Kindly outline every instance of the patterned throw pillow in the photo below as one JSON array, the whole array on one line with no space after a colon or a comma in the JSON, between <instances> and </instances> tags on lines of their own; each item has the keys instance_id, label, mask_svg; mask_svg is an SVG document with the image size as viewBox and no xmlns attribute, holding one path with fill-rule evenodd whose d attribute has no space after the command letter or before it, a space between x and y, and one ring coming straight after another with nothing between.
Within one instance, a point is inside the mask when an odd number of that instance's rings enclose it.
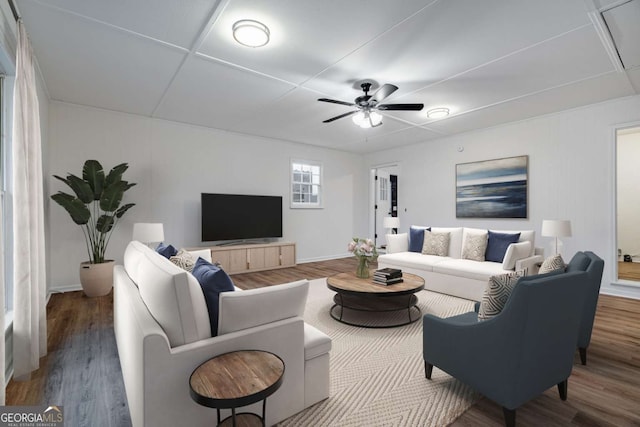
<instances>
[{"instance_id":1,"label":"patterned throw pillow","mask_svg":"<svg viewBox=\"0 0 640 427\"><path fill-rule=\"evenodd\" d=\"M466 259L484 262L485 260L485 252L487 247L488 239L488 233L487 232L483 233L465 233L464 238L462 253L462 259Z\"/></svg>"},{"instance_id":2,"label":"patterned throw pillow","mask_svg":"<svg viewBox=\"0 0 640 427\"><path fill-rule=\"evenodd\" d=\"M545 259L538 272L538 274L543 274L553 272L559 270L564 270L566 266L560 254L556 254L558 255L551 256Z\"/></svg>"},{"instance_id":3,"label":"patterned throw pillow","mask_svg":"<svg viewBox=\"0 0 640 427\"><path fill-rule=\"evenodd\" d=\"M189 272L192 272L195 262L192 255L184 249L180 249L177 254L169 258L169 260L179 267Z\"/></svg>"},{"instance_id":4,"label":"patterned throw pillow","mask_svg":"<svg viewBox=\"0 0 640 427\"><path fill-rule=\"evenodd\" d=\"M485 289L478 313L478 321L482 321L487 320L499 314L506 304L511 294L513 289L519 278L523 276L523 272L516 272L507 274L492 276L489 280Z\"/></svg>"},{"instance_id":5,"label":"patterned throw pillow","mask_svg":"<svg viewBox=\"0 0 640 427\"><path fill-rule=\"evenodd\" d=\"M431 255L444 256L448 256L450 233L446 232L442 233L432 232L425 230L424 234L424 238L422 250L422 254Z\"/></svg>"}]
</instances>

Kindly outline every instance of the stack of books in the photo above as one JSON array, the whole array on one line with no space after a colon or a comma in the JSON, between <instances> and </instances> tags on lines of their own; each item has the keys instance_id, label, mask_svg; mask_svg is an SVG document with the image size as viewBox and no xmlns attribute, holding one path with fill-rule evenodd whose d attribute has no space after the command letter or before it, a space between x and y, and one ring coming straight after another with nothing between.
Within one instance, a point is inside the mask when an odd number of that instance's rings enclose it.
<instances>
[{"instance_id":1,"label":"stack of books","mask_svg":"<svg viewBox=\"0 0 640 427\"><path fill-rule=\"evenodd\" d=\"M397 283L403 282L402 273L400 269L387 268L383 268L375 271L373 277L373 282L377 284L386 285L391 285Z\"/></svg>"}]
</instances>

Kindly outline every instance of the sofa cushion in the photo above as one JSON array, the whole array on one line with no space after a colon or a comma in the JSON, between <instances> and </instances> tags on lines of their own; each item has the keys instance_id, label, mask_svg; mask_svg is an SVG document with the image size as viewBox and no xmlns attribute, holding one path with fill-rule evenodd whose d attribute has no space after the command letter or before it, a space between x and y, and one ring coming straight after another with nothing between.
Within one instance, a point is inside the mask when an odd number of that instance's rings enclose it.
<instances>
[{"instance_id":1,"label":"sofa cushion","mask_svg":"<svg viewBox=\"0 0 640 427\"><path fill-rule=\"evenodd\" d=\"M526 256L531 256L535 255L535 231L533 230L488 230L494 232L508 234L513 234L520 233L520 237L518 242L524 242L526 241L531 242L530 253Z\"/></svg>"},{"instance_id":2,"label":"sofa cushion","mask_svg":"<svg viewBox=\"0 0 640 427\"><path fill-rule=\"evenodd\" d=\"M483 281L487 281L491 276L496 275L510 273L502 269L502 264L487 261L479 262L470 260L446 258L433 266L433 272Z\"/></svg>"},{"instance_id":3,"label":"sofa cushion","mask_svg":"<svg viewBox=\"0 0 640 427\"><path fill-rule=\"evenodd\" d=\"M513 270L517 261L521 259L528 258L531 252L532 243L528 241L513 243L509 245L505 254L504 259L502 263L502 268L505 270Z\"/></svg>"},{"instance_id":4,"label":"sofa cushion","mask_svg":"<svg viewBox=\"0 0 640 427\"><path fill-rule=\"evenodd\" d=\"M307 299L309 284L307 280L300 281L237 292L223 292L219 298L219 313L218 334L221 335L297 316L302 317Z\"/></svg>"},{"instance_id":5,"label":"sofa cushion","mask_svg":"<svg viewBox=\"0 0 640 427\"><path fill-rule=\"evenodd\" d=\"M408 244L407 233L403 233L401 234L386 234L385 236L387 244L386 251L388 253L408 252Z\"/></svg>"},{"instance_id":6,"label":"sofa cushion","mask_svg":"<svg viewBox=\"0 0 640 427\"><path fill-rule=\"evenodd\" d=\"M450 234L446 232L442 232L438 233L425 231L422 252L422 254L429 255L435 255L444 257L448 254Z\"/></svg>"},{"instance_id":7,"label":"sofa cushion","mask_svg":"<svg viewBox=\"0 0 640 427\"><path fill-rule=\"evenodd\" d=\"M538 272L539 274L543 274L558 271L565 271L565 264L560 254L558 254L546 258L543 262Z\"/></svg>"},{"instance_id":8,"label":"sofa cushion","mask_svg":"<svg viewBox=\"0 0 640 427\"><path fill-rule=\"evenodd\" d=\"M156 252L168 259L171 257L176 255L178 251L171 244L167 245L165 245L162 241L156 248Z\"/></svg>"},{"instance_id":9,"label":"sofa cushion","mask_svg":"<svg viewBox=\"0 0 640 427\"><path fill-rule=\"evenodd\" d=\"M450 233L448 256L452 258L461 258L462 246L462 241L463 227L452 227L448 228L438 227L431 227L431 232L442 233Z\"/></svg>"},{"instance_id":10,"label":"sofa cushion","mask_svg":"<svg viewBox=\"0 0 640 427\"><path fill-rule=\"evenodd\" d=\"M304 353L305 361L310 360L327 353L331 350L332 342L330 338L325 334L311 325L304 323Z\"/></svg>"},{"instance_id":11,"label":"sofa cushion","mask_svg":"<svg viewBox=\"0 0 640 427\"><path fill-rule=\"evenodd\" d=\"M169 260L177 266L188 272L192 272L195 262L195 260L191 254L187 251L181 248L176 255L170 257Z\"/></svg>"},{"instance_id":12,"label":"sofa cushion","mask_svg":"<svg viewBox=\"0 0 640 427\"><path fill-rule=\"evenodd\" d=\"M488 230L488 242L485 257L486 261L503 262L508 246L512 243L518 242L520 237L521 232L515 233L498 233Z\"/></svg>"},{"instance_id":13,"label":"sofa cushion","mask_svg":"<svg viewBox=\"0 0 640 427\"><path fill-rule=\"evenodd\" d=\"M431 231L431 228L429 227L418 226L412 225L409 230L409 245L408 250L411 252L421 253L423 248L424 236L425 230Z\"/></svg>"},{"instance_id":14,"label":"sofa cushion","mask_svg":"<svg viewBox=\"0 0 640 427\"><path fill-rule=\"evenodd\" d=\"M408 268L428 271L432 271L434 265L450 258L446 257L442 257L434 255L425 255L420 253L408 252L403 252L399 253L396 253L380 255L378 258L378 263L388 263L397 268Z\"/></svg>"},{"instance_id":15,"label":"sofa cushion","mask_svg":"<svg viewBox=\"0 0 640 427\"><path fill-rule=\"evenodd\" d=\"M233 283L225 271L219 267L212 264L199 257L193 267L193 275L198 281L202 289L205 299L207 307L210 324L211 336L218 336L219 294L225 292L230 292L234 291L234 287Z\"/></svg>"},{"instance_id":16,"label":"sofa cushion","mask_svg":"<svg viewBox=\"0 0 640 427\"><path fill-rule=\"evenodd\" d=\"M477 230L465 228L463 231L463 236L462 259L466 259L483 262L485 261L485 254L487 246L488 236L488 230Z\"/></svg>"},{"instance_id":17,"label":"sofa cushion","mask_svg":"<svg viewBox=\"0 0 640 427\"><path fill-rule=\"evenodd\" d=\"M493 276L489 279L482 298L478 312L478 321L487 320L500 314L511 294L514 287L522 275L516 272Z\"/></svg>"},{"instance_id":18,"label":"sofa cushion","mask_svg":"<svg viewBox=\"0 0 640 427\"><path fill-rule=\"evenodd\" d=\"M167 259L140 242L131 241L125 251L125 269L130 278L137 284L141 297L151 314L162 328L167 336L171 347L179 346L210 337L211 333L205 300L199 284L192 275L176 266Z\"/></svg>"}]
</instances>

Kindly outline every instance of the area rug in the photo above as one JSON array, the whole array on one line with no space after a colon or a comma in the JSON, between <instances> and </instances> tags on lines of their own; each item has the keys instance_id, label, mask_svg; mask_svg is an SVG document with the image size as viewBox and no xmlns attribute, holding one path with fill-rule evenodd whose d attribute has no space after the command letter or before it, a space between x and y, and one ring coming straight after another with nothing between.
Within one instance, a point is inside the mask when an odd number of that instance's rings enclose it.
<instances>
[{"instance_id":1,"label":"area rug","mask_svg":"<svg viewBox=\"0 0 640 427\"><path fill-rule=\"evenodd\" d=\"M331 382L329 398L281 422L278 426L342 426L446 426L452 422L474 403L478 395L468 387L438 369L434 368L431 382L425 378L422 354L422 320L402 327L385 329L370 329L351 326L340 323L330 317L329 311L334 293L327 288L325 278L311 281L308 301L305 313L305 321L329 335L332 339L330 378ZM443 317L448 317L473 310L473 305L470 301L427 291L417 293L419 306L424 314L428 313ZM406 311L395 315L407 317ZM373 316L370 312L360 316Z\"/></svg>"}]
</instances>

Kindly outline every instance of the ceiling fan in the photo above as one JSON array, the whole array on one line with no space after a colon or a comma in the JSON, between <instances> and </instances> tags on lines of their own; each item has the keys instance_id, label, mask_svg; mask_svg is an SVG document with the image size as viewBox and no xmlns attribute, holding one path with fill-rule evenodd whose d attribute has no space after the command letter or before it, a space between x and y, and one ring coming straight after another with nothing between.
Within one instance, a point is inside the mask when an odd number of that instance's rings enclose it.
<instances>
[{"instance_id":1,"label":"ceiling fan","mask_svg":"<svg viewBox=\"0 0 640 427\"><path fill-rule=\"evenodd\" d=\"M423 109L424 104L380 104L380 102L396 91L398 87L391 84L385 84L378 89L372 96L368 94L372 84L369 82L365 82L360 85L365 94L357 97L353 103L325 98L319 98L318 101L356 107L355 110L339 115L323 121L323 123L329 123L336 120L353 115L353 122L363 128L375 127L382 125L382 115L375 110L386 111L394 110L399 111L419 111Z\"/></svg>"}]
</instances>

